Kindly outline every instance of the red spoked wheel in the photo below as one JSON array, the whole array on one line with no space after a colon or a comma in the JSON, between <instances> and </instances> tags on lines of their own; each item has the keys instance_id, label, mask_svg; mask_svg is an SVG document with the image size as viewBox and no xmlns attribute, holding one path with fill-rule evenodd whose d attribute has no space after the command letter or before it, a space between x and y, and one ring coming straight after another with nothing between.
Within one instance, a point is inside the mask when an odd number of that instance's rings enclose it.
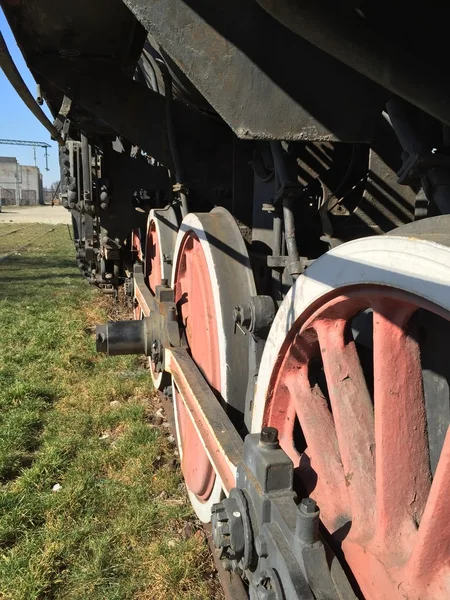
<instances>
[{"instance_id":1,"label":"red spoked wheel","mask_svg":"<svg viewBox=\"0 0 450 600\"><path fill-rule=\"evenodd\" d=\"M244 241L234 220L225 209L214 209L210 214L189 214L182 223L176 245L173 280L179 316L191 355L213 390L222 401L232 406L236 412L243 413L248 369L247 339L234 327L233 308L255 293L255 286ZM174 382L173 397L177 435L183 474L192 504L199 518L206 523L210 520L212 505L220 500L222 495L222 483L212 467L208 455Z\"/></svg>"},{"instance_id":2,"label":"red spoked wheel","mask_svg":"<svg viewBox=\"0 0 450 600\"><path fill-rule=\"evenodd\" d=\"M141 238L141 229L137 228L138 229L133 229L131 236L132 248L133 252L135 252L137 259L142 262L143 260L143 256Z\"/></svg>"},{"instance_id":3,"label":"red spoked wheel","mask_svg":"<svg viewBox=\"0 0 450 600\"><path fill-rule=\"evenodd\" d=\"M368 600L436 600L450 597L450 469L449 361L443 358L450 333L450 249L427 239L427 235L416 234L415 227L403 228L408 237L390 236L360 240L338 247L315 262L289 292L274 321L261 365L252 424L253 432L265 425L278 427L281 445L295 464L299 482L298 494L314 497L321 510L321 519L332 547L341 549L362 596Z\"/></svg>"},{"instance_id":4,"label":"red spoked wheel","mask_svg":"<svg viewBox=\"0 0 450 600\"><path fill-rule=\"evenodd\" d=\"M131 250L134 256L132 262L138 261L142 262L143 258L141 239L141 231L138 227L132 230L129 240ZM135 320L140 320L142 317L142 312L139 306L135 300L133 311L133 316Z\"/></svg>"},{"instance_id":5,"label":"red spoked wheel","mask_svg":"<svg viewBox=\"0 0 450 600\"><path fill-rule=\"evenodd\" d=\"M178 222L175 211L172 207L168 206L163 209L153 209L150 211L147 223L147 232L145 244L145 255L144 276L147 284L151 292L155 294L156 286L161 284L162 279L171 282L172 270L172 260L178 229ZM157 371L151 358L149 358L149 367L153 383L155 389L163 389L170 384L170 377L164 372ZM136 310L140 318L144 317L139 306Z\"/></svg>"},{"instance_id":6,"label":"red spoked wheel","mask_svg":"<svg viewBox=\"0 0 450 600\"><path fill-rule=\"evenodd\" d=\"M161 279L166 279L170 284L172 276L172 266L173 256L179 224L175 211L172 207L168 206L163 209L152 209L149 214L147 225L147 232L145 248L145 276L149 288L154 294L156 286L161 284Z\"/></svg>"}]
</instances>

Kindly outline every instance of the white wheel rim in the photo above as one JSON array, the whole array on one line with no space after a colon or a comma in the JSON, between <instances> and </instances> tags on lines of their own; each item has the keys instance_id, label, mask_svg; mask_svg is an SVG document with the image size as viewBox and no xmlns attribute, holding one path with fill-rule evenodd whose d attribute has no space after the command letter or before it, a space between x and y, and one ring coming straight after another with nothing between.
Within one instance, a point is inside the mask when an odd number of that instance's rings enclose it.
<instances>
[{"instance_id":1,"label":"white wheel rim","mask_svg":"<svg viewBox=\"0 0 450 600\"><path fill-rule=\"evenodd\" d=\"M164 260L164 255L168 255L173 253L177 237L177 233L179 225L175 211L172 207L168 206L163 209L152 209L149 214L147 222L146 245L148 240L148 232L152 222L154 223L159 240L159 256L161 268L161 277L166 279L170 282L172 278L172 264ZM147 279L149 275L147 272L147 264L145 264L145 278ZM146 257L148 254L148 250L146 247Z\"/></svg>"},{"instance_id":2,"label":"white wheel rim","mask_svg":"<svg viewBox=\"0 0 450 600\"><path fill-rule=\"evenodd\" d=\"M251 422L251 432L261 431L265 405L273 369L287 335L296 319L327 293L339 288L363 283L387 286L406 291L428 300L445 309L450 311L450 296L448 292L450 279L450 248L424 239L391 235L359 239L339 246L322 256L309 267L304 275L300 276L289 291L276 316L266 343L260 366Z\"/></svg>"},{"instance_id":3,"label":"white wheel rim","mask_svg":"<svg viewBox=\"0 0 450 600\"><path fill-rule=\"evenodd\" d=\"M202 221L202 214L189 213L181 223L175 246L171 286L175 287L175 271L179 253L186 234L191 231L198 237L207 263L213 294L217 321L219 361L221 366L220 375L222 397L227 401L229 391L228 380L230 373L227 367L227 342L223 325L224 317L221 307L220 298L220 284L214 256L214 250L208 241ZM200 520L204 522L210 522L212 505L220 501L224 494L222 481L216 471L216 479L210 496L206 502L202 502L188 489L189 496L194 509ZM249 296L256 295L256 289L249 261L248 266L241 270L242 276L239 280L243 288L247 287ZM183 455L180 440L180 434L178 426L175 397L174 398L174 406L177 440L181 459ZM219 216L227 212L222 209L215 209L206 215L216 214ZM242 239L242 246L238 251L246 255L245 245ZM172 385L174 396L176 392L175 383L172 378Z\"/></svg>"}]
</instances>

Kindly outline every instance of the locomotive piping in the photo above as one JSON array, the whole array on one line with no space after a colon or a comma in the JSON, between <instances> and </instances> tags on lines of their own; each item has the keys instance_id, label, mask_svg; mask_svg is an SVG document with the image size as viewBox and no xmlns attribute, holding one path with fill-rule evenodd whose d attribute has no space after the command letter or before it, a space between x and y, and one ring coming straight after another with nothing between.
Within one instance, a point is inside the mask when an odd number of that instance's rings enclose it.
<instances>
[{"instance_id":1,"label":"locomotive piping","mask_svg":"<svg viewBox=\"0 0 450 600\"><path fill-rule=\"evenodd\" d=\"M295 220L292 208L293 203L292 198L287 197L283 199L283 211L285 238L286 246L291 265L299 265L300 259L295 236ZM289 183L289 177L283 155L281 143L277 141L271 141L270 144L274 162L275 170L280 182L281 189ZM295 280L300 273L292 272L291 274Z\"/></svg>"},{"instance_id":2,"label":"locomotive piping","mask_svg":"<svg viewBox=\"0 0 450 600\"><path fill-rule=\"evenodd\" d=\"M181 211L183 218L189 213L186 194L182 189L185 183L185 175L180 152L177 142L173 118L172 78L164 61L158 58L157 60L162 72L165 86L165 97L166 119L168 140L175 168L176 184L180 186Z\"/></svg>"},{"instance_id":3,"label":"locomotive piping","mask_svg":"<svg viewBox=\"0 0 450 600\"><path fill-rule=\"evenodd\" d=\"M49 120L28 89L15 65L13 60L9 52L3 36L0 31L0 65L7 78L17 93L25 104L33 114L47 130L55 141L61 145L65 144L59 132Z\"/></svg>"}]
</instances>

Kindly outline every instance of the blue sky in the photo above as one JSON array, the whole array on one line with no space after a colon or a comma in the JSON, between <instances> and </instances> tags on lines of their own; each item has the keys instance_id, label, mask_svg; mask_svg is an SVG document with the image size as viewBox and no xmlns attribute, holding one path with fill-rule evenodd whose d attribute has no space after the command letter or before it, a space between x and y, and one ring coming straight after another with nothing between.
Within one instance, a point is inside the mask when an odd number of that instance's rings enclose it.
<instances>
[{"instance_id":1,"label":"blue sky","mask_svg":"<svg viewBox=\"0 0 450 600\"><path fill-rule=\"evenodd\" d=\"M49 186L60 179L58 159L58 151L57 144L50 139L50 135L47 131L32 114L19 97L5 76L2 70L0 70L0 139L12 139L48 142L52 146L49 150L49 172L45 170L44 148L36 148L36 163L43 175L44 186ZM36 96L36 83L28 69L14 38L1 8L0 9L0 30L4 37L11 55L25 82L33 95ZM34 165L33 149L29 147L12 146L0 144L0 156L9 156L16 157L21 164ZM43 107L48 117L52 120L50 113L45 105Z\"/></svg>"}]
</instances>

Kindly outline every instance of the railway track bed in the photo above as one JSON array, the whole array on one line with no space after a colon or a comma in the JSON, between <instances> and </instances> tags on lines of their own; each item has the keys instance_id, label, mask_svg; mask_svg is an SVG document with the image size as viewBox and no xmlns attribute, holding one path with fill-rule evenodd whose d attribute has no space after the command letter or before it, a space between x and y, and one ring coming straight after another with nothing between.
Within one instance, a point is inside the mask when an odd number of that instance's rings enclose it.
<instances>
[{"instance_id":1,"label":"railway track bed","mask_svg":"<svg viewBox=\"0 0 450 600\"><path fill-rule=\"evenodd\" d=\"M44 232L37 234L39 235L32 236L32 227L24 228L13 232L9 232L5 235L22 232L26 229L28 234L29 233L31 237L29 240L17 247L12 250L8 250L6 254L0 255L0 262L2 262L13 256L17 254L22 250L31 246L49 234L55 231L55 227L47 228Z\"/></svg>"}]
</instances>

